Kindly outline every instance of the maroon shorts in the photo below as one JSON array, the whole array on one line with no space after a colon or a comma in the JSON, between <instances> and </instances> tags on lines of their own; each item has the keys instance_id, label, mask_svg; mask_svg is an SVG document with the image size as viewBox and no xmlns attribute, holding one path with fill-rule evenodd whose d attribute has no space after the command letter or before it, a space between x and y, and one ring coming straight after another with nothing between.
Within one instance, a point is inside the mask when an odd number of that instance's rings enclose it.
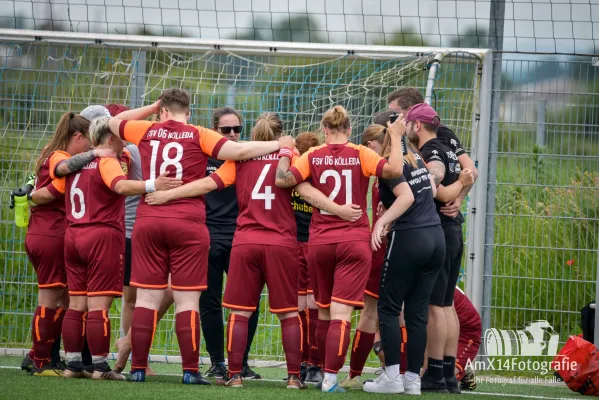
<instances>
[{"instance_id":1,"label":"maroon shorts","mask_svg":"<svg viewBox=\"0 0 599 400\"><path fill-rule=\"evenodd\" d=\"M262 291L265 283L268 289L270 312L276 314L280 314L298 311L298 274L299 276L298 248L293 248L273 245L241 244L232 247L229 268L223 302L223 306L230 309L240 311L255 311L259 304Z\"/></svg>"},{"instance_id":2,"label":"maroon shorts","mask_svg":"<svg viewBox=\"0 0 599 400\"><path fill-rule=\"evenodd\" d=\"M27 234L25 241L25 251L37 274L38 288L66 287L67 279L65 266L64 247L64 237L59 237L40 235L35 235Z\"/></svg>"},{"instance_id":3,"label":"maroon shorts","mask_svg":"<svg viewBox=\"0 0 599 400\"><path fill-rule=\"evenodd\" d=\"M473 363L477 355L481 344L480 333L469 334L466 332L460 332L457 355L456 360L456 367L459 369L458 378L459 381L463 376L463 372L467 365L469 360Z\"/></svg>"},{"instance_id":4,"label":"maroon shorts","mask_svg":"<svg viewBox=\"0 0 599 400\"><path fill-rule=\"evenodd\" d=\"M298 242L299 246L299 284L298 295L305 295L313 293L313 289L310 278L307 260L308 256L308 242Z\"/></svg>"},{"instance_id":5,"label":"maroon shorts","mask_svg":"<svg viewBox=\"0 0 599 400\"><path fill-rule=\"evenodd\" d=\"M310 275L314 280L313 284L316 303L321 308L329 308L331 301L353 306L362 309L364 304L364 292L369 275L372 259L372 253L369 242L343 242L335 244L325 244L309 245L308 260Z\"/></svg>"},{"instance_id":6,"label":"maroon shorts","mask_svg":"<svg viewBox=\"0 0 599 400\"><path fill-rule=\"evenodd\" d=\"M135 245L132 250L132 266L130 286L146 289L166 289L168 285L169 272L171 276L171 286L173 290L186 291L204 291L207 287L208 256L210 245L210 238L206 225L198 221L175 218L166 219L162 218L143 217L136 220L132 235L132 241Z\"/></svg>"},{"instance_id":7,"label":"maroon shorts","mask_svg":"<svg viewBox=\"0 0 599 400\"><path fill-rule=\"evenodd\" d=\"M373 254L372 263L371 268L366 286L364 293L376 299L380 298L379 297L379 291L381 276L382 267L384 263L385 259L375 257L376 254Z\"/></svg>"},{"instance_id":8,"label":"maroon shorts","mask_svg":"<svg viewBox=\"0 0 599 400\"><path fill-rule=\"evenodd\" d=\"M66 229L64 249L69 296L113 296L118 297L122 296L124 255L125 249L125 233L109 226L98 225L86 227L70 227Z\"/></svg>"}]
</instances>

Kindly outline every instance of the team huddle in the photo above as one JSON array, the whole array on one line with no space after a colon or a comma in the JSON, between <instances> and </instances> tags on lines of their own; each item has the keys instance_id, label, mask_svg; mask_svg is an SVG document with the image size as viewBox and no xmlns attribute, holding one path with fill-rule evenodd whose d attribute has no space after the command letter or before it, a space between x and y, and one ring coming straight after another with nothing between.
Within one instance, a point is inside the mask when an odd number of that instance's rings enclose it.
<instances>
[{"instance_id":1,"label":"team huddle","mask_svg":"<svg viewBox=\"0 0 599 400\"><path fill-rule=\"evenodd\" d=\"M462 255L461 204L476 179L476 168L451 130L441 125L439 117L414 87L391 92L388 111L378 113L363 133L360 146L349 141L352 130L348 113L339 105L322 114L321 133L305 132L294 138L284 133L283 123L277 113L264 113L256 120L249 143L239 143L243 117L234 109L224 107L213 112L211 129L190 125L190 94L179 89L166 89L154 104L131 110L119 105L91 106L79 113L63 115L52 137L37 159L34 184L28 194L32 211L24 248L37 273L39 296L32 323L33 346L21 365L35 375L125 381L124 370L131 355L129 381L143 382L154 373L147 363L158 322L174 303L176 333L181 355L184 384L210 385L209 377L225 387L241 387L246 379L261 379L248 365L248 354L256 330L261 292L267 286L270 313L278 315L287 367L287 389L305 389L308 381L324 392L342 392L352 388L377 393L458 392L476 387L472 372L464 367L479 351L481 331L479 314L457 286ZM112 369L106 361L111 348L110 309L115 297L123 297L121 328L125 335L115 343L119 355ZM372 350L380 357L383 371L375 380L361 382L361 374ZM213 364L203 376L198 369L201 329ZM351 343L350 374L342 380L338 377ZM354 338L349 340L353 310L362 310ZM225 332L221 307L230 309ZM371 188L372 226L367 213ZM59 356L61 340L66 354L64 363ZM407 136L410 146L402 150L402 137ZM227 278L222 300L223 272Z\"/></svg>"}]
</instances>

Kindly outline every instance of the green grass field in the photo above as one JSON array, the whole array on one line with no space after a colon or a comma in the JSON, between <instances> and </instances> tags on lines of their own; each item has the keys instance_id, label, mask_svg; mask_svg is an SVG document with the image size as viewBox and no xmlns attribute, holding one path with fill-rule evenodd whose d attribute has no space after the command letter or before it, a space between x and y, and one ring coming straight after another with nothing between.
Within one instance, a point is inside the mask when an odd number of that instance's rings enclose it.
<instances>
[{"instance_id":1,"label":"green grass field","mask_svg":"<svg viewBox=\"0 0 599 400\"><path fill-rule=\"evenodd\" d=\"M128 382L98 382L90 380L66 380L62 378L33 377L19 369L20 357L0 357L0 399L78 398L127 399L194 399L200 396L217 399L224 398L242 398L246 400L261 399L275 399L326 398L332 394L322 393L311 386L305 391L296 391L286 390L283 380L286 376L286 370L279 368L264 368L254 369L262 375L263 380L246 382L243 388L235 390L214 385L209 387L204 386L196 387L185 386L180 383L180 365L153 363L152 367L159 375L155 377L148 377L145 384L135 384ZM575 399L581 397L561 385L517 384L505 379L505 383L486 383L491 377L482 377L475 392L463 392L467 398L480 399L499 399L497 397L555 399ZM379 396L359 391L352 391L339 396L349 396L354 399L380 398ZM419 397L423 399L440 399L450 395L429 394ZM363 379L371 379L376 375L365 375Z\"/></svg>"}]
</instances>

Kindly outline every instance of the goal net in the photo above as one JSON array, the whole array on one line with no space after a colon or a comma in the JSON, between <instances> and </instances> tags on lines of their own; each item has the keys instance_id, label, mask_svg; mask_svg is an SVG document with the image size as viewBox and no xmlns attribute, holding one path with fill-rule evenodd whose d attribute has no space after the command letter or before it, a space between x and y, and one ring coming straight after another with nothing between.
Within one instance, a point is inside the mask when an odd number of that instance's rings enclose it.
<instances>
[{"instance_id":1,"label":"goal net","mask_svg":"<svg viewBox=\"0 0 599 400\"><path fill-rule=\"evenodd\" d=\"M406 48L370 48L362 46L353 51L341 50L337 47L324 45L317 50L287 43L276 49L270 44L256 42L192 45L178 50L151 43L151 38L142 38L146 43L120 43L117 35L99 45L92 40L85 43L68 34L61 38L38 40L34 37L0 41L0 202L7 205L10 190L23 185L25 177L32 171L36 158L51 135L61 115L66 112L78 112L92 104L118 103L133 107L149 104L166 88L177 87L190 91L192 100L191 123L209 127L211 111L228 105L240 111L243 117L243 140L248 140L253 123L262 112L276 110L284 121L285 131L295 135L304 131L319 131L322 113L334 105L341 104L348 110L352 121L352 141L359 143L362 132L371 122L374 114L387 108L386 95L400 87L414 86L428 93L443 122L455 131L467 149L471 149L476 138L481 58L483 52L422 50ZM27 258L23 247L26 230L15 227L12 210L2 206L0 228L0 265L3 270L0 285L0 346L13 355L31 346L30 326L37 295L35 274ZM261 303L259 325L250 355L253 360L277 362L284 360L278 320L268 312L268 294L265 290ZM172 309L158 325L151 354L154 360L177 360L178 348L174 326L174 315ZM112 308L113 341L119 336L121 303L119 299ZM377 366L372 356L368 365ZM357 315L352 324L355 330Z\"/></svg>"}]
</instances>

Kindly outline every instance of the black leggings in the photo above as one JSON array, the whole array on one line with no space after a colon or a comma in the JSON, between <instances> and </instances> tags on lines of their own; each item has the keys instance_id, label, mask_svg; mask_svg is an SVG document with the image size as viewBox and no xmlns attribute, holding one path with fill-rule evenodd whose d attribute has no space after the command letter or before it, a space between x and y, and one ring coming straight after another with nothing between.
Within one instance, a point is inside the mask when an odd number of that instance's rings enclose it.
<instances>
[{"instance_id":1,"label":"black leggings","mask_svg":"<svg viewBox=\"0 0 599 400\"><path fill-rule=\"evenodd\" d=\"M399 326L399 315L402 309L402 304L405 304L404 315L408 338L407 345L408 371L418 374L423 364L427 338L428 306L432 289L445 257L445 238L441 225L437 226L396 231L392 231L389 235L389 245L385 262L382 272L378 304L378 314L381 339L385 357L385 365L390 366L399 364L402 339L401 330Z\"/></svg>"}]
</instances>

